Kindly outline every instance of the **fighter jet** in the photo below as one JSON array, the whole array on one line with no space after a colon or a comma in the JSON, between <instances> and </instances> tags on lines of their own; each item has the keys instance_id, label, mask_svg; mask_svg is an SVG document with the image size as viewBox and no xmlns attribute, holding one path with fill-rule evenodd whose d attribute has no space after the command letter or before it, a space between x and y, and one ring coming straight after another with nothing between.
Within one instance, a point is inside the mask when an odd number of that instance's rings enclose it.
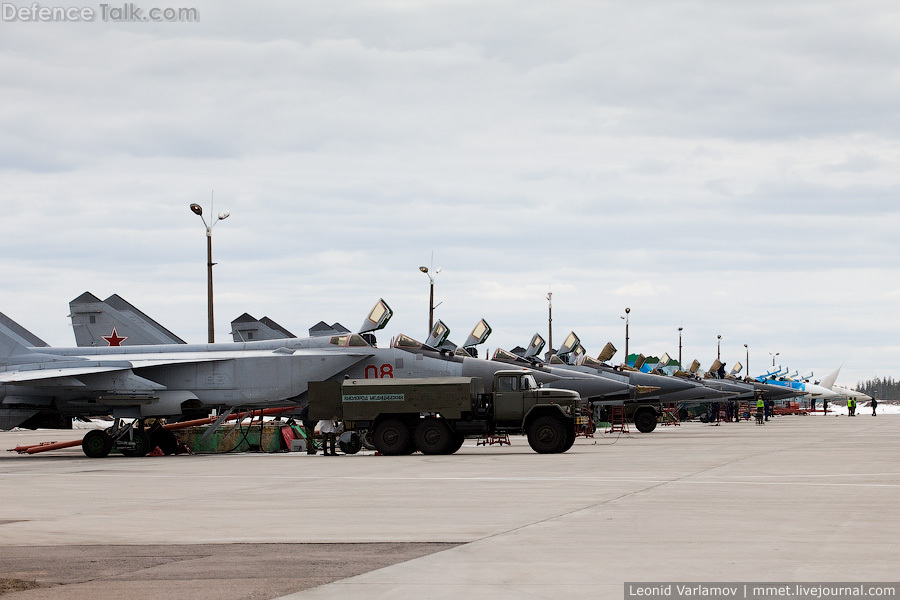
<instances>
[{"instance_id":1,"label":"fighter jet","mask_svg":"<svg viewBox=\"0 0 900 600\"><path fill-rule=\"evenodd\" d=\"M661 411L660 402L682 403L689 401L715 401L730 398L734 393L716 391L704 386L700 382L648 373L628 367L612 367L605 363L615 354L616 350L612 343L607 344L596 360L588 356L575 332L570 332L561 345L557 353L551 356L549 367L598 375L629 383L635 390L630 398L618 398L619 401L635 405L628 408L636 427L643 433L649 433L655 429ZM539 334L535 334L522 358L534 364L546 343ZM598 406L608 405L617 399L612 398L594 402Z\"/></svg>"},{"instance_id":2,"label":"fighter jet","mask_svg":"<svg viewBox=\"0 0 900 600\"><path fill-rule=\"evenodd\" d=\"M853 398L858 402L867 402L872 400L872 396L866 394L840 385L834 384L831 389L834 392L845 398Z\"/></svg>"},{"instance_id":3,"label":"fighter jet","mask_svg":"<svg viewBox=\"0 0 900 600\"><path fill-rule=\"evenodd\" d=\"M755 378L761 383L782 388L790 396L806 396L812 400L835 400L842 396L831 389L840 371L840 367L824 378L820 385L809 383L808 378L812 376L811 373L799 381L795 380L796 374L790 375L788 371L779 366L768 370L766 374Z\"/></svg>"},{"instance_id":4,"label":"fighter jet","mask_svg":"<svg viewBox=\"0 0 900 600\"><path fill-rule=\"evenodd\" d=\"M5 315L0 314L0 430L43 420L112 414L118 420L179 416L199 412L208 413L211 408L289 406L303 399L309 381L319 381L342 376L347 369L373 356L375 350L358 334L320 338L298 338L239 344L173 344L69 348L51 348ZM381 299L366 318L359 332L366 333L383 328L393 313ZM112 441L105 439L98 441L98 454L108 453ZM135 436L129 432L130 444Z\"/></svg>"}]
</instances>

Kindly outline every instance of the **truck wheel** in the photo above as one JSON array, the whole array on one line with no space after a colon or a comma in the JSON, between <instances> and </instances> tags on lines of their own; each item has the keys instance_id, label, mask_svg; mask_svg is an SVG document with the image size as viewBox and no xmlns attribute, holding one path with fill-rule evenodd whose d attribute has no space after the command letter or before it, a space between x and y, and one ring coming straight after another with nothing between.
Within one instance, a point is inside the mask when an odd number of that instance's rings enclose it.
<instances>
[{"instance_id":1,"label":"truck wheel","mask_svg":"<svg viewBox=\"0 0 900 600\"><path fill-rule=\"evenodd\" d=\"M352 431L342 433L338 441L338 444L344 454L352 455L358 453L362 447L362 442L360 437L357 432Z\"/></svg>"},{"instance_id":2,"label":"truck wheel","mask_svg":"<svg viewBox=\"0 0 900 600\"><path fill-rule=\"evenodd\" d=\"M567 437L566 442L561 452L565 452L569 450L574 444L576 438L576 434L574 425L570 425L572 426L567 427Z\"/></svg>"},{"instance_id":3,"label":"truck wheel","mask_svg":"<svg viewBox=\"0 0 900 600\"><path fill-rule=\"evenodd\" d=\"M560 419L546 415L535 418L530 425L528 429L527 436L529 444L536 453L556 453L563 452L567 442L568 438L565 425Z\"/></svg>"},{"instance_id":4,"label":"truck wheel","mask_svg":"<svg viewBox=\"0 0 900 600\"><path fill-rule=\"evenodd\" d=\"M657 427L657 417L654 411L650 410L643 410L634 415L634 423L637 429L642 433L650 433Z\"/></svg>"},{"instance_id":5,"label":"truck wheel","mask_svg":"<svg viewBox=\"0 0 900 600\"><path fill-rule=\"evenodd\" d=\"M360 430L360 435L362 446L366 449L372 451L376 450L372 437L372 429L367 429L365 430Z\"/></svg>"},{"instance_id":6,"label":"truck wheel","mask_svg":"<svg viewBox=\"0 0 900 600\"><path fill-rule=\"evenodd\" d=\"M416 429L415 440L417 448L424 454L428 455L443 454L447 454L454 440L453 433L447 424L443 419L433 418L428 418L421 421Z\"/></svg>"},{"instance_id":7,"label":"truck wheel","mask_svg":"<svg viewBox=\"0 0 900 600\"><path fill-rule=\"evenodd\" d=\"M414 451L414 447L409 429L406 423L399 419L389 418L378 423L375 428L373 435L373 442L377 451L384 455L397 455L410 454Z\"/></svg>"},{"instance_id":8,"label":"truck wheel","mask_svg":"<svg viewBox=\"0 0 900 600\"><path fill-rule=\"evenodd\" d=\"M112 439L106 431L98 430L90 430L84 437L82 443L82 448L85 455L90 458L102 458L108 456L112 448Z\"/></svg>"},{"instance_id":9,"label":"truck wheel","mask_svg":"<svg viewBox=\"0 0 900 600\"><path fill-rule=\"evenodd\" d=\"M465 436L462 434L454 432L451 444L448 447L445 454L452 454L458 451L462 446L465 440Z\"/></svg>"}]
</instances>

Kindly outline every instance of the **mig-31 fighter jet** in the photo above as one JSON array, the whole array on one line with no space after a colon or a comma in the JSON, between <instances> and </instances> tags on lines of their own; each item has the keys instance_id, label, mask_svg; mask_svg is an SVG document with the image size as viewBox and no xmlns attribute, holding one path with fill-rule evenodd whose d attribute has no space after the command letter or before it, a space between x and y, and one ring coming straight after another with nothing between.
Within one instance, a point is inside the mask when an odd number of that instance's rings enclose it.
<instances>
[{"instance_id":1,"label":"mig-31 fighter jet","mask_svg":"<svg viewBox=\"0 0 900 600\"><path fill-rule=\"evenodd\" d=\"M137 456L151 449L149 437L143 430L143 420L149 417L178 417L207 413L212 409L288 407L302 403L309 382L342 377L348 370L373 357L375 350L358 334L325 338L298 338L241 344L170 344L76 348L52 348L35 342L41 341L4 315L0 315L0 429L77 417L112 415L117 420L112 432L90 432L91 438L83 447L89 456L104 456L116 444ZM366 333L382 328L393 313L381 299L367 316L359 332ZM124 419L134 419L133 423L119 426Z\"/></svg>"},{"instance_id":2,"label":"mig-31 fighter jet","mask_svg":"<svg viewBox=\"0 0 900 600\"><path fill-rule=\"evenodd\" d=\"M593 374L626 382L635 389L630 397L599 399L593 403L597 409L616 403L623 403L626 408L626 414L640 432L647 433L654 431L662 411L661 402L714 401L726 399L733 395L706 388L699 382L642 372L634 368L609 366L605 361L610 360L617 350L611 343L607 344L596 360L588 356L575 332L570 332L556 353L550 357L549 367L557 369ZM538 358L546 343L539 334L535 334L523 356L514 358L506 357L511 362L516 360L535 365L543 364Z\"/></svg>"}]
</instances>

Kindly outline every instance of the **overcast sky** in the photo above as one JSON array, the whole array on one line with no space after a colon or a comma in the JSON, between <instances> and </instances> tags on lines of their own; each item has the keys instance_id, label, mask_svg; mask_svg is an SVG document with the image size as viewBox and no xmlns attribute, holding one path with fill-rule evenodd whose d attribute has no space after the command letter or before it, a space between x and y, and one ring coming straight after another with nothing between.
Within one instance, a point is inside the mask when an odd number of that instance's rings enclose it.
<instances>
[{"instance_id":1,"label":"overcast sky","mask_svg":"<svg viewBox=\"0 0 900 600\"><path fill-rule=\"evenodd\" d=\"M573 329L593 356L610 340L624 353L624 308L630 307L630 350L678 357L678 326L683 326L684 359L712 363L721 334L723 361L744 361L746 343L755 375L779 352L778 363L821 376L842 364L841 383L897 374L900 328L897 243L900 226L900 7L889 1L629 2L371 0L364 2L195 2L199 23L103 22L99 3L93 22L0 22L0 203L2 211L0 310L52 345L74 345L67 303L86 290L102 298L117 293L191 343L206 341L206 242L202 223L187 207L193 202L232 214L213 229L217 341L229 340L230 321L244 312L269 317L300 336L320 319L356 329L379 296L396 311L380 343L401 332L422 340L427 336L428 280L418 266L442 267L435 279L436 312L460 344L482 316L494 327L487 348L523 346L537 330L547 337L548 293L552 289L554 345ZM170 4L134 3L145 12Z\"/></svg>"}]
</instances>

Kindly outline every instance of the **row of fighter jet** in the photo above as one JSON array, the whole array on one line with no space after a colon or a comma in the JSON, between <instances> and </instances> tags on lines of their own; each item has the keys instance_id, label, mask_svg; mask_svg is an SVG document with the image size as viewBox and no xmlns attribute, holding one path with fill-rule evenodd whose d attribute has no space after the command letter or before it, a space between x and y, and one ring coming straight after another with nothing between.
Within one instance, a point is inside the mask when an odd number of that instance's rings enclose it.
<instances>
[{"instance_id":1,"label":"row of fighter jet","mask_svg":"<svg viewBox=\"0 0 900 600\"><path fill-rule=\"evenodd\" d=\"M439 321L424 344L402 334L393 339L389 348L377 348L373 333L386 325L393 313L386 303L380 299L355 334L338 325L319 323L306 338L297 337L267 318L257 320L245 314L232 322L235 343L189 344L115 294L104 301L87 292L69 303L77 347L53 349L19 324L0 313L0 429L63 422L68 419L112 414L117 420L191 416L213 410L304 405L309 382L350 378L477 376L489 382L494 372L513 364L534 370L538 382L576 391L593 405L628 404L639 431L649 432L655 428L661 403L690 403L749 399L759 393L771 401L811 393L771 381L740 380L735 376L699 378L696 369L664 375L663 371L647 372L646 365L613 367L606 363L616 351L609 343L597 360L588 357L574 332L548 361L539 359L545 341L536 334L527 348L512 352L497 350L489 361L477 358L476 346L484 342L492 331L484 320L479 322L461 348L448 342L449 329Z\"/></svg>"}]
</instances>

